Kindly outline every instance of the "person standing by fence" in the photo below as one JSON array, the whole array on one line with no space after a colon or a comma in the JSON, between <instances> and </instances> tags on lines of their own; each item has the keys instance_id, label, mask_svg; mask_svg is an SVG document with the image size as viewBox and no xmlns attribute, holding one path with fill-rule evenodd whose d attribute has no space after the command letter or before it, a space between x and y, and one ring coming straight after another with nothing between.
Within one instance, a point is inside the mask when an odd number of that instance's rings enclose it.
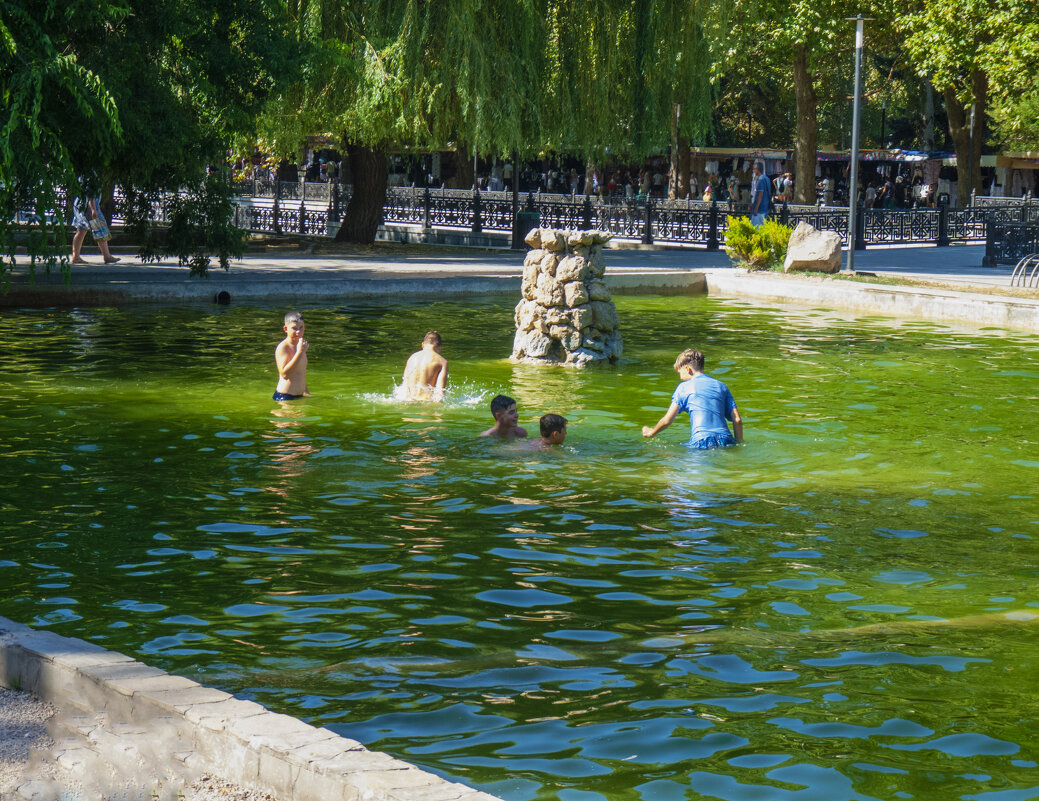
<instances>
[{"instance_id":1,"label":"person standing by fence","mask_svg":"<svg viewBox=\"0 0 1039 801\"><path fill-rule=\"evenodd\" d=\"M768 176L764 174L764 167L761 161L756 161L753 168L753 177L751 187L750 212L752 225L758 226L762 224L769 211L769 202L771 191L771 183Z\"/></svg>"}]
</instances>

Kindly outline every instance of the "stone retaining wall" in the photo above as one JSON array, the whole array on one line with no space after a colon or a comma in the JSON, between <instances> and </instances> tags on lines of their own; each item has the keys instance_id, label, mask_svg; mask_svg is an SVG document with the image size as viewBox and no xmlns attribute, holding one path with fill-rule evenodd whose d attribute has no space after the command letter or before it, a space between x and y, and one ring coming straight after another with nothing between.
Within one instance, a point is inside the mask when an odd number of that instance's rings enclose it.
<instances>
[{"instance_id":1,"label":"stone retaining wall","mask_svg":"<svg viewBox=\"0 0 1039 801\"><path fill-rule=\"evenodd\" d=\"M31 693L61 709L66 731L77 730L97 748L108 748L114 765L131 749L138 757L137 762L153 773L213 773L243 786L271 792L281 801L498 801L493 796L441 778L323 728L317 728L286 715L272 713L260 705L149 666L85 641L30 628L0 617L0 684ZM97 730L101 719L107 721L103 732Z\"/></svg>"}]
</instances>

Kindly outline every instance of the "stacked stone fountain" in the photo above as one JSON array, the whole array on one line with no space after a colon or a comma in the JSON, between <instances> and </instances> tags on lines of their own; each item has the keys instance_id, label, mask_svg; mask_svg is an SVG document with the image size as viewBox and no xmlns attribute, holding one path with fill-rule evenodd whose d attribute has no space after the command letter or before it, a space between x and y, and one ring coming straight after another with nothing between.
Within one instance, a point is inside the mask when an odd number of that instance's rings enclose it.
<instances>
[{"instance_id":1,"label":"stacked stone fountain","mask_svg":"<svg viewBox=\"0 0 1039 801\"><path fill-rule=\"evenodd\" d=\"M622 353L622 340L616 308L603 279L605 268L603 246L612 236L602 231L575 231L535 228L524 239L532 249L525 256L521 300L515 310L516 331L512 359L519 362L582 367L595 361L616 362Z\"/></svg>"}]
</instances>

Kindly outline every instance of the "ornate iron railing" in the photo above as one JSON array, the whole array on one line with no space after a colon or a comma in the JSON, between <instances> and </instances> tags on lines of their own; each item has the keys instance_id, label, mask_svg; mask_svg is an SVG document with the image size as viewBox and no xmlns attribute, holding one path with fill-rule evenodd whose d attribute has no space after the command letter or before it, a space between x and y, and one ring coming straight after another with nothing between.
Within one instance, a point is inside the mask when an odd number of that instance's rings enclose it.
<instances>
[{"instance_id":1,"label":"ornate iron railing","mask_svg":"<svg viewBox=\"0 0 1039 801\"><path fill-rule=\"evenodd\" d=\"M792 227L796 227L797 223L803 221L819 230L834 231L840 235L844 244L848 244L848 208L832 207L787 204L785 207L779 206L778 215L781 222Z\"/></svg>"},{"instance_id":2,"label":"ornate iron railing","mask_svg":"<svg viewBox=\"0 0 1039 801\"><path fill-rule=\"evenodd\" d=\"M1039 222L992 222L988 227L986 233L986 250L983 265L993 267L1002 264L1017 264L1022 258L1039 252Z\"/></svg>"},{"instance_id":3,"label":"ornate iron railing","mask_svg":"<svg viewBox=\"0 0 1039 801\"><path fill-rule=\"evenodd\" d=\"M720 248L724 243L728 215L746 216L747 204L647 198L599 197L543 193L523 193L516 208L512 193L391 186L387 191L382 217L385 224L495 234L513 232L516 211L536 212L542 226L561 228L596 228L610 232L617 238L636 242ZM1039 202L1027 196L1023 199L976 197L971 205L961 209L860 209L854 239L856 246L965 242L983 242L993 225L1039 224ZM334 231L349 203L353 187L333 182L291 182L256 179L234 183L240 200L234 217L238 226L255 232L324 236ZM848 208L792 205L773 208L773 215L791 227L803 220L817 229L837 232L845 244L849 243ZM152 197L153 219L164 220L167 205L163 196ZM124 197L117 187L112 224L122 224Z\"/></svg>"}]
</instances>

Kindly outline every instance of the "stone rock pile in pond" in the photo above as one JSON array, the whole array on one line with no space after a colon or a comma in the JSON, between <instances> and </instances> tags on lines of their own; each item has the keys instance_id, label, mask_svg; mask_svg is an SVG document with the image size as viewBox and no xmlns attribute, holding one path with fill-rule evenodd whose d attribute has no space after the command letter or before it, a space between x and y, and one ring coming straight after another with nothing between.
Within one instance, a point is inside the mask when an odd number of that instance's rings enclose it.
<instances>
[{"instance_id":1,"label":"stone rock pile in pond","mask_svg":"<svg viewBox=\"0 0 1039 801\"><path fill-rule=\"evenodd\" d=\"M603 279L605 264L602 249L612 234L600 231L575 231L535 228L524 239L532 249L525 256L521 299L515 310L516 331L512 359L526 363L551 364L580 367L595 361L617 362L622 352L622 340L616 308Z\"/></svg>"}]
</instances>

